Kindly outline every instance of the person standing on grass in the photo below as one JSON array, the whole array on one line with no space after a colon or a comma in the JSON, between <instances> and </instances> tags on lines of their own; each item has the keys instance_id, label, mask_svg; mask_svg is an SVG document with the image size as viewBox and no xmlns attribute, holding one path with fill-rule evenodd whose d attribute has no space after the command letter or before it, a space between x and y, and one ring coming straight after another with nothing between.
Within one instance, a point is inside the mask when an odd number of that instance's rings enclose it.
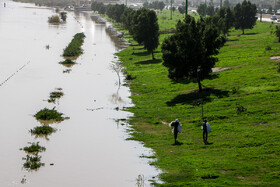
<instances>
[{"instance_id":1,"label":"person standing on grass","mask_svg":"<svg viewBox=\"0 0 280 187\"><path fill-rule=\"evenodd\" d=\"M203 123L202 129L203 131L203 139L205 143L209 143L207 141L208 137L208 133L210 133L211 129L210 125L207 121L206 118Z\"/></svg>"},{"instance_id":2,"label":"person standing on grass","mask_svg":"<svg viewBox=\"0 0 280 187\"><path fill-rule=\"evenodd\" d=\"M176 120L170 123L170 126L174 129L172 130L174 134L175 143L173 144L175 144L179 143L177 142L177 138L178 132L181 132L181 126L182 126L178 119L176 119Z\"/></svg>"},{"instance_id":3,"label":"person standing on grass","mask_svg":"<svg viewBox=\"0 0 280 187\"><path fill-rule=\"evenodd\" d=\"M204 142L207 142L208 135L207 126L207 120L205 119L203 123L203 130L202 128L203 132L203 138Z\"/></svg>"}]
</instances>

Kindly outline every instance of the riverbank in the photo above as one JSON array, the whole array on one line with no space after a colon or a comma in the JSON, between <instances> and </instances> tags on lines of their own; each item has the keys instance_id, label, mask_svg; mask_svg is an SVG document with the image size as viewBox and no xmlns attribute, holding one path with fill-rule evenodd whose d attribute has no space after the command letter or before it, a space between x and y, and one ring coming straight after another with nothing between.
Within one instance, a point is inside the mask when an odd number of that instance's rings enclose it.
<instances>
[{"instance_id":1,"label":"riverbank","mask_svg":"<svg viewBox=\"0 0 280 187\"><path fill-rule=\"evenodd\" d=\"M227 68L227 70L213 73L211 78L203 81L204 89L203 93L197 93L197 83L174 83L167 77L168 73L166 68L162 64L160 45L155 53L156 60L152 60L150 55L140 46L131 46L117 54L121 60L127 74L134 79L128 81L132 94L131 98L135 106L127 109L135 115L129 119L135 130L131 139L144 142L145 146L153 149L158 160L151 163L166 172L161 174L161 179L166 183L162 186L179 186L192 185L196 186L213 185L217 186L228 185L270 185L277 184L280 178L279 167L279 135L280 127L279 123L280 117L279 101L280 97L280 78L278 61L269 60L271 56L279 55L279 44L275 35L270 33L275 30L275 26L270 23L258 23L253 30L246 30L246 35L241 35L241 31L232 30L227 42L218 55L219 61L215 66L221 68ZM201 105L196 105L202 98L204 102L204 115L210 123L212 128L209 138L210 145L204 145L202 140L201 123ZM167 124L177 118L183 123L183 132L179 136L180 145L172 145L174 141L171 131ZM169 35L163 33L160 37L160 43ZM133 40L129 35L125 35L128 40ZM164 30L161 24L160 31Z\"/></svg>"},{"instance_id":2,"label":"riverbank","mask_svg":"<svg viewBox=\"0 0 280 187\"><path fill-rule=\"evenodd\" d=\"M139 157L143 154L148 155L151 150L145 148L137 141L124 141L129 136L127 132L128 127L125 122L117 122L116 119L126 119L133 114L116 109L131 106L130 93L129 88L117 85L118 78L116 74L110 67L113 61L117 59L114 54L119 49L107 34L104 25L95 24L87 13L81 13L69 12L66 24L56 25L48 24L48 17L53 14L53 9L39 8L31 4L19 3L5 0L7 7L1 6L0 35L1 41L0 46L2 57L0 64L0 101L1 105L0 110L3 115L0 119L1 127L0 138L1 146L0 161L2 168L0 172L0 186L16 186L25 185L30 187L45 186L115 186L130 187L136 185L138 175L145 175L145 186L149 186L154 177L160 172L148 164L148 159ZM69 119L59 123L55 123L50 126L57 130L47 137L34 135L35 128L43 125L32 116L45 107L51 109L55 108L58 112L64 113ZM61 55L75 34L82 32L86 35L82 48L84 52L76 61L75 65L66 68L58 63L64 59ZM24 163L31 160L26 157L27 153L20 149L38 142L40 146L45 147L46 151L38 153L41 158L40 162L46 164L38 170L30 172L24 168ZM61 88L64 96L54 102L47 102L50 98L50 93ZM67 70L72 70L68 73L63 72ZM2 6L4 1L0 0Z\"/></svg>"}]
</instances>

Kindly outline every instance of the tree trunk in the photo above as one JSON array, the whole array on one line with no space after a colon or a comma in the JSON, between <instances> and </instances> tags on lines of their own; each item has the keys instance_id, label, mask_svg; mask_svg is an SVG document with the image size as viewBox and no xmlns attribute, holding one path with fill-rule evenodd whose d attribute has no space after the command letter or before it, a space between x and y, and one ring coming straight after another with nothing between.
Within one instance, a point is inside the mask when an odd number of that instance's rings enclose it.
<instances>
[{"instance_id":1,"label":"tree trunk","mask_svg":"<svg viewBox=\"0 0 280 187\"><path fill-rule=\"evenodd\" d=\"M244 31L245 29L243 27L242 32L243 30L243 34L244 36Z\"/></svg>"},{"instance_id":2,"label":"tree trunk","mask_svg":"<svg viewBox=\"0 0 280 187\"><path fill-rule=\"evenodd\" d=\"M152 59L155 60L154 55L153 49L152 51Z\"/></svg>"},{"instance_id":3,"label":"tree trunk","mask_svg":"<svg viewBox=\"0 0 280 187\"><path fill-rule=\"evenodd\" d=\"M202 92L202 88L200 80L198 80L199 90L199 92Z\"/></svg>"},{"instance_id":4,"label":"tree trunk","mask_svg":"<svg viewBox=\"0 0 280 187\"><path fill-rule=\"evenodd\" d=\"M199 92L202 92L202 86L201 85L199 72L197 70L197 80L199 88Z\"/></svg>"}]
</instances>

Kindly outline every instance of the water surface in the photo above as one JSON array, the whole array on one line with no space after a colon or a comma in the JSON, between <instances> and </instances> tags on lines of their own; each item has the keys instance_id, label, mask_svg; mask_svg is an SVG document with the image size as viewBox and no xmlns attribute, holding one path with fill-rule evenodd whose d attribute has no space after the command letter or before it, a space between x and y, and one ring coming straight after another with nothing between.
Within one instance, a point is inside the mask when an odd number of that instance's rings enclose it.
<instances>
[{"instance_id":1,"label":"water surface","mask_svg":"<svg viewBox=\"0 0 280 187\"><path fill-rule=\"evenodd\" d=\"M132 106L129 89L123 86L119 87L117 74L110 68L112 61L116 61L114 54L118 49L116 45L105 31L105 25L99 25L94 23L87 14L68 12L67 24L55 25L49 25L46 20L55 13L53 9L26 4L0 0L0 51L1 55L0 66L0 128L0 143L1 147L0 156L0 186L16 186L20 185L33 186L135 186L137 175L144 175L146 187L150 185L149 181L160 172L149 165L147 159L139 158L139 156L152 154L151 150L145 148L138 142L124 140L129 136L126 131L127 125L114 121L118 119L126 119L133 114L119 110L115 110L116 107L122 108ZM38 111L46 107L51 108L55 107L60 112L71 118L52 126L59 129L47 138L36 138L30 134L29 130L41 124L32 116ZM76 60L77 64L70 68L65 67L57 63L63 60L62 55L63 50L77 32L84 32L86 37L83 47L85 53ZM46 152L40 153L45 166L36 171L29 172L23 167L25 152L18 149L28 145L28 142L38 142L46 148ZM57 88L62 88L64 95L56 104L46 102L50 93ZM26 179L26 184L21 184L21 179ZM62 71L72 69L67 73ZM6 2L6 8L2 5ZM46 49L47 44L50 48Z\"/></svg>"}]
</instances>

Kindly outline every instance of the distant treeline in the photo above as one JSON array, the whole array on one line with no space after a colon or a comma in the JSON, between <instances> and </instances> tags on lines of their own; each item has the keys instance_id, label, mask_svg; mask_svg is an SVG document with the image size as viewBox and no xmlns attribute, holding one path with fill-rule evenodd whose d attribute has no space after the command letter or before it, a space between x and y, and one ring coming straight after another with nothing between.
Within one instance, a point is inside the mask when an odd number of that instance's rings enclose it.
<instances>
[{"instance_id":1,"label":"distant treeline","mask_svg":"<svg viewBox=\"0 0 280 187\"><path fill-rule=\"evenodd\" d=\"M159 43L159 28L157 16L155 11L144 8L138 9L140 10L135 10L131 8L127 8L125 5L121 4L112 5L110 4L106 6L102 3L98 2L93 2L91 7L93 11L96 11L101 14L105 14L110 18L121 24L127 30L128 30L133 39L140 44L145 46L144 47L148 52L152 53L152 57L154 58L153 51L158 47Z\"/></svg>"},{"instance_id":2,"label":"distant treeline","mask_svg":"<svg viewBox=\"0 0 280 187\"><path fill-rule=\"evenodd\" d=\"M148 3L147 1L143 3L143 7L146 8L147 8L158 10L162 10L161 11L163 10L165 6L164 2L160 1L155 1L151 3Z\"/></svg>"},{"instance_id":3,"label":"distant treeline","mask_svg":"<svg viewBox=\"0 0 280 187\"><path fill-rule=\"evenodd\" d=\"M40 6L53 6L64 7L69 6L74 4L73 0L13 0L16 2L31 3L35 3L35 5Z\"/></svg>"}]
</instances>

